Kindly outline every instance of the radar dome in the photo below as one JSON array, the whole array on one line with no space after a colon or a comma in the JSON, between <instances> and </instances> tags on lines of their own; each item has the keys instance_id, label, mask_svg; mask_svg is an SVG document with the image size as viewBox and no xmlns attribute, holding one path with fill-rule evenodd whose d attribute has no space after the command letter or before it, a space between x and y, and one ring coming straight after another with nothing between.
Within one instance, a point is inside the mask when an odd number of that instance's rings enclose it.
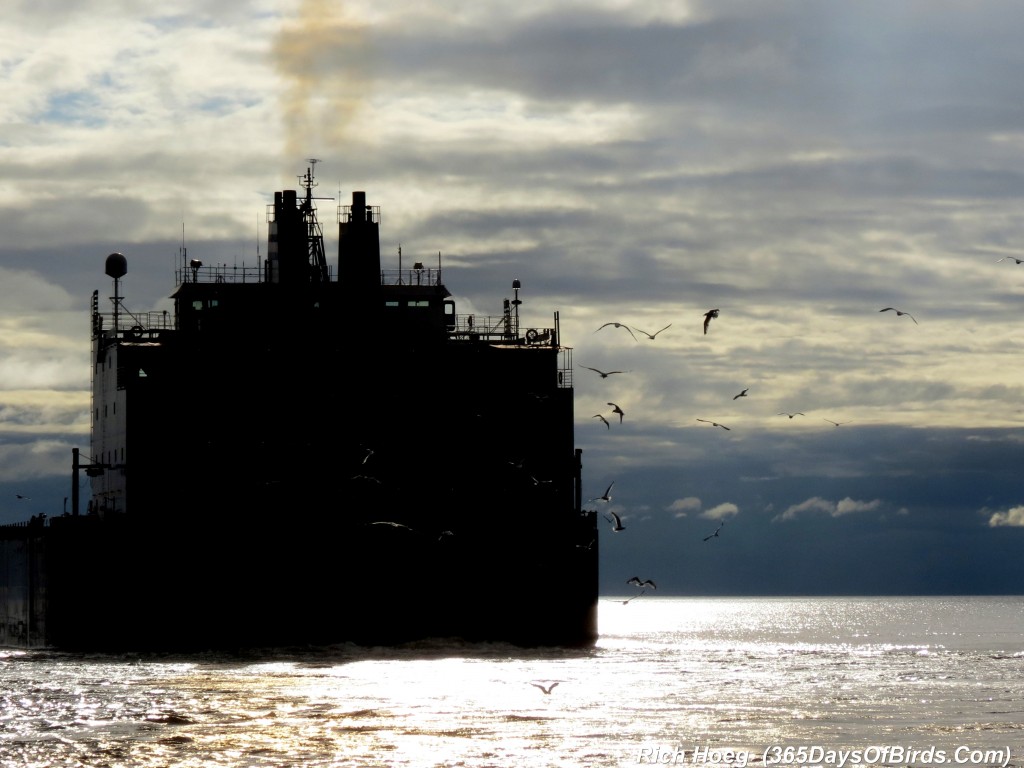
<instances>
[{"instance_id":1,"label":"radar dome","mask_svg":"<svg viewBox=\"0 0 1024 768\"><path fill-rule=\"evenodd\" d=\"M127 271L127 261L124 255L120 253L112 253L107 258L105 264L105 274L116 279L124 276Z\"/></svg>"}]
</instances>

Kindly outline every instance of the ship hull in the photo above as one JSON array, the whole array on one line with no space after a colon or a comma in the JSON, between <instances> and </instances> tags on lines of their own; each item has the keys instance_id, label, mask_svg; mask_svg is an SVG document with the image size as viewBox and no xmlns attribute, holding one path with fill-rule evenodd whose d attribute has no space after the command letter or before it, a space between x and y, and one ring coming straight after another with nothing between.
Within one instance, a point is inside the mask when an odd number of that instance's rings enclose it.
<instances>
[{"instance_id":1,"label":"ship hull","mask_svg":"<svg viewBox=\"0 0 1024 768\"><path fill-rule=\"evenodd\" d=\"M458 541L456 535L426 536L408 527L372 524L342 538L329 524L311 519L296 525L260 526L241 520L229 528L138 525L128 520L106 521L86 516L55 519L48 527L8 529L0 545L5 565L0 620L0 646L98 652L224 650L337 644L388 645L428 638L459 638L468 642L501 641L524 646L585 646L597 639L596 598L592 581L581 577L596 568L597 548L571 545L545 553L524 540L506 542ZM583 536L590 521L579 520Z\"/></svg>"}]
</instances>

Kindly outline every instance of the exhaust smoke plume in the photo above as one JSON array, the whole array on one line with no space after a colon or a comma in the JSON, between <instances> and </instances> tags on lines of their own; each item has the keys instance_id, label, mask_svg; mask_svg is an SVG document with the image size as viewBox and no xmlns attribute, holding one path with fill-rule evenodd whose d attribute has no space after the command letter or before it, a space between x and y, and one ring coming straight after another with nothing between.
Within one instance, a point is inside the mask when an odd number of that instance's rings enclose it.
<instances>
[{"instance_id":1,"label":"exhaust smoke plume","mask_svg":"<svg viewBox=\"0 0 1024 768\"><path fill-rule=\"evenodd\" d=\"M364 24L348 15L337 0L300 0L294 19L285 22L275 41L272 53L276 67L284 82L281 97L282 118L285 131L286 162L294 163L296 158L334 156L339 154L349 126L369 87L370 71Z\"/></svg>"}]
</instances>

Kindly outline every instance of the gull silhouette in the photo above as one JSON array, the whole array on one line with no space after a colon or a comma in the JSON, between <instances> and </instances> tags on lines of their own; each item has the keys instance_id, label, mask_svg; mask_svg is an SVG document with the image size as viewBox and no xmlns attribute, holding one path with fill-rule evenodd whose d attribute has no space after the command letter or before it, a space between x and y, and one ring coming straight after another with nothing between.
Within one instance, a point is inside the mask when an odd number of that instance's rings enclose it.
<instances>
[{"instance_id":1,"label":"gull silhouette","mask_svg":"<svg viewBox=\"0 0 1024 768\"><path fill-rule=\"evenodd\" d=\"M613 524L612 528L613 532L618 532L626 529L622 524L620 517L614 512L608 512L612 517L605 516L607 520Z\"/></svg>"},{"instance_id":2,"label":"gull silhouette","mask_svg":"<svg viewBox=\"0 0 1024 768\"><path fill-rule=\"evenodd\" d=\"M895 311L897 316L901 316L905 315L909 317L913 320L915 324L918 324L915 318L907 312L902 311L892 307L887 307L879 310L881 312L890 311Z\"/></svg>"},{"instance_id":3,"label":"gull silhouette","mask_svg":"<svg viewBox=\"0 0 1024 768\"><path fill-rule=\"evenodd\" d=\"M603 495L601 496L590 499L587 501L594 501L599 500L607 502L611 500L610 492L616 481L612 481L607 488Z\"/></svg>"},{"instance_id":4,"label":"gull silhouette","mask_svg":"<svg viewBox=\"0 0 1024 768\"><path fill-rule=\"evenodd\" d=\"M657 335L671 326L671 322L670 324L652 334L637 328L632 329L647 336L649 340L654 340Z\"/></svg>"},{"instance_id":5,"label":"gull silhouette","mask_svg":"<svg viewBox=\"0 0 1024 768\"><path fill-rule=\"evenodd\" d=\"M646 590L641 590L638 594L634 596L623 601L622 602L623 605L627 605L632 601L638 598L643 596L646 592Z\"/></svg>"},{"instance_id":6,"label":"gull silhouette","mask_svg":"<svg viewBox=\"0 0 1024 768\"><path fill-rule=\"evenodd\" d=\"M704 314L704 318L703 329L705 336L707 333L709 324L712 318L717 318L719 315L719 309L716 308L708 311Z\"/></svg>"},{"instance_id":7,"label":"gull silhouette","mask_svg":"<svg viewBox=\"0 0 1024 768\"><path fill-rule=\"evenodd\" d=\"M733 397L733 400L737 399L741 397L746 397L747 395L748 389L744 389L738 394Z\"/></svg>"},{"instance_id":8,"label":"gull silhouette","mask_svg":"<svg viewBox=\"0 0 1024 768\"><path fill-rule=\"evenodd\" d=\"M791 419L795 417L793 416L800 415L805 415L804 413L800 412L791 413L785 412L780 412L780 413L776 415L786 415Z\"/></svg>"},{"instance_id":9,"label":"gull silhouette","mask_svg":"<svg viewBox=\"0 0 1024 768\"><path fill-rule=\"evenodd\" d=\"M723 521L714 532L708 536L704 537L703 541L707 541L713 538L719 537L719 533L721 529L724 525Z\"/></svg>"},{"instance_id":10,"label":"gull silhouette","mask_svg":"<svg viewBox=\"0 0 1024 768\"><path fill-rule=\"evenodd\" d=\"M1007 256L996 260L996 264L1005 260L1010 260L1014 261L1017 265L1024 263L1024 259L1010 256Z\"/></svg>"},{"instance_id":11,"label":"gull silhouette","mask_svg":"<svg viewBox=\"0 0 1024 768\"><path fill-rule=\"evenodd\" d=\"M613 371L605 372L598 369L586 366L580 366L586 369L593 371L599 374L602 378L606 378L613 374L626 373L630 371Z\"/></svg>"},{"instance_id":12,"label":"gull silhouette","mask_svg":"<svg viewBox=\"0 0 1024 768\"><path fill-rule=\"evenodd\" d=\"M636 337L631 328L627 325L616 322L609 322L599 327L594 333L596 333L602 329L609 326L613 326L617 328L625 328L636 341Z\"/></svg>"},{"instance_id":13,"label":"gull silhouette","mask_svg":"<svg viewBox=\"0 0 1024 768\"><path fill-rule=\"evenodd\" d=\"M371 525L383 525L390 526L397 529L401 529L411 531L415 530L407 525L393 521L375 521L368 524Z\"/></svg>"},{"instance_id":14,"label":"gull silhouette","mask_svg":"<svg viewBox=\"0 0 1024 768\"><path fill-rule=\"evenodd\" d=\"M551 682L546 686L543 682L537 681L531 681L531 685L538 688L543 691L544 695L550 695L553 688L559 685L559 681L555 681Z\"/></svg>"},{"instance_id":15,"label":"gull silhouette","mask_svg":"<svg viewBox=\"0 0 1024 768\"><path fill-rule=\"evenodd\" d=\"M433 534L426 534L422 531L401 523L393 521L374 521L366 525L379 526L388 526L397 529L407 531L418 536L429 535ZM437 541L442 541L447 537L452 537L456 535L450 530L438 531L438 536Z\"/></svg>"},{"instance_id":16,"label":"gull silhouette","mask_svg":"<svg viewBox=\"0 0 1024 768\"><path fill-rule=\"evenodd\" d=\"M657 589L655 582L649 579L644 580L640 580L638 576L635 576L626 581L627 584L634 585L639 587L644 588L648 586L653 589Z\"/></svg>"},{"instance_id":17,"label":"gull silhouette","mask_svg":"<svg viewBox=\"0 0 1024 768\"><path fill-rule=\"evenodd\" d=\"M613 413L619 414L620 420L621 425L624 415L624 411L616 404L612 402L608 402L607 404L613 407Z\"/></svg>"},{"instance_id":18,"label":"gull silhouette","mask_svg":"<svg viewBox=\"0 0 1024 768\"><path fill-rule=\"evenodd\" d=\"M599 414L595 414L592 418L597 418L601 420L605 425L608 429L610 429L610 425L608 421L603 415Z\"/></svg>"},{"instance_id":19,"label":"gull silhouette","mask_svg":"<svg viewBox=\"0 0 1024 768\"><path fill-rule=\"evenodd\" d=\"M32 497L28 497L21 494L15 494L17 499L22 500L30 500L31 498Z\"/></svg>"},{"instance_id":20,"label":"gull silhouette","mask_svg":"<svg viewBox=\"0 0 1024 768\"><path fill-rule=\"evenodd\" d=\"M824 420L830 423L837 427L841 425L842 424L846 424L851 422L836 422L832 420L825 418Z\"/></svg>"},{"instance_id":21,"label":"gull silhouette","mask_svg":"<svg viewBox=\"0 0 1024 768\"><path fill-rule=\"evenodd\" d=\"M720 427L728 431L730 428L722 424L704 419L698 418L696 420L701 422L708 423L715 427Z\"/></svg>"}]
</instances>

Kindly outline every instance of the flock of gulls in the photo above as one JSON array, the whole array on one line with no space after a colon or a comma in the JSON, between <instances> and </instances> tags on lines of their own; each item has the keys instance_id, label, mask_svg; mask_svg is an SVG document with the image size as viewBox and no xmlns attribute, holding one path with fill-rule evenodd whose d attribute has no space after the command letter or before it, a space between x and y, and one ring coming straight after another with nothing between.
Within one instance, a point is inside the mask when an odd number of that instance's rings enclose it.
<instances>
[{"instance_id":1,"label":"flock of gulls","mask_svg":"<svg viewBox=\"0 0 1024 768\"><path fill-rule=\"evenodd\" d=\"M600 326L594 333L610 327L625 330L636 342L638 333L652 341L661 333L671 327L671 323L653 333L618 322L607 322ZM657 590L656 583L651 579L642 579L638 576L632 576L625 583L636 588L638 593L620 602L625 605L645 595L648 589ZM603 516L611 525L611 531L617 533L626 530L620 516L615 512L610 510ZM703 334L707 335L711 320L720 317L720 308L713 308L703 314ZM554 687L558 685L558 681L533 681L529 683L541 690L545 695L549 695ZM894 312L897 317L908 317L915 325L920 324L911 313L894 307L883 307L879 312ZM625 374L631 371L613 370L607 371L587 366L579 366L598 374L602 380L616 374ZM611 502L611 491L616 482L612 481L601 495L588 500L588 502ZM718 539L725 524L724 519L713 532L703 537L702 541L707 542ZM625 414L623 409L615 402L608 402L613 414L618 415L621 425ZM696 420L724 430L731 430L728 426L712 420L697 418ZM784 411L777 414L791 420L798 416L805 417L805 413L799 411L789 412ZM1024 258L1008 256L996 260L996 262L1011 261L1019 265L1024 264ZM598 419L610 430L611 424L603 414L596 414L592 417ZM848 421L836 421L826 418L823 420L837 427L851 422ZM747 396L749 388L745 388L731 398L735 400Z\"/></svg>"},{"instance_id":2,"label":"flock of gulls","mask_svg":"<svg viewBox=\"0 0 1024 768\"><path fill-rule=\"evenodd\" d=\"M672 327L671 323L652 333L620 322L608 322L595 329L594 334L608 328L625 330L635 341L639 341L638 334L652 341L660 334ZM633 576L625 583L638 588L638 593L621 602L625 605L642 596L649 590L657 589L654 581ZM611 532L618 533L626 529L619 514L610 510L603 516L611 525ZM706 311L703 315L703 334L707 335L712 320L720 316L720 307ZM628 374L630 370L611 370L607 371L588 366L579 367L594 372L602 379L618 374ZM895 307L883 307L879 312L894 312L897 317L908 317L915 325L919 322L910 313ZM606 504L611 501L611 490L615 483L612 481L602 495L589 499L588 502L602 502ZM711 419L697 418L696 421L730 432L730 427ZM613 415L617 415L620 425L623 421L625 412L619 404L609 401ZM704 543L719 538L724 524L723 520L714 531L703 538ZM788 412L784 411L777 414L791 419L807 416L801 411ZM592 418L600 420L607 429L611 429L611 422L603 413L594 414ZM747 397L749 388L745 388L731 398L735 400ZM837 427L851 422L845 421L836 421L825 418L825 421ZM1011 257L1005 258L1012 258L1020 265L1024 260Z\"/></svg>"}]
</instances>

